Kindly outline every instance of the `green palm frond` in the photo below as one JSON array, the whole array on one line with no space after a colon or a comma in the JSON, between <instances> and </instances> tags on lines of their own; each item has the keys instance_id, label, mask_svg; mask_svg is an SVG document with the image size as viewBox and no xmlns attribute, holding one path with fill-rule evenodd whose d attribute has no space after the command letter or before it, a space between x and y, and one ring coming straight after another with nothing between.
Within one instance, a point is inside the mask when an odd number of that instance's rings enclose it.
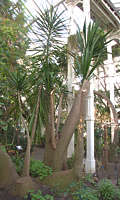
<instances>
[{"instance_id":1,"label":"green palm frond","mask_svg":"<svg viewBox=\"0 0 120 200\"><path fill-rule=\"evenodd\" d=\"M41 78L42 84L49 92L54 88L57 83L57 85L60 83L61 77L59 77L59 82L57 77L61 70L58 64L57 59L60 52L61 54L61 50L63 47L63 37L65 37L66 27L65 23L66 21L63 16L65 11L59 12L58 8L53 8L55 7L51 6L50 7L44 10L39 9L37 13L37 20L35 24L34 25L34 33L36 37L35 41L36 45L36 46L33 50L35 53L32 59L36 62L34 66L35 66L35 71L37 72L37 76L40 81Z\"/></svg>"},{"instance_id":2,"label":"green palm frond","mask_svg":"<svg viewBox=\"0 0 120 200\"><path fill-rule=\"evenodd\" d=\"M77 37L77 44L78 42L77 46L78 44L78 49L81 50L79 51L83 53L83 50L85 46L85 41L83 39L80 28L78 26L78 30L77 34L78 32Z\"/></svg>"},{"instance_id":3,"label":"green palm frond","mask_svg":"<svg viewBox=\"0 0 120 200\"><path fill-rule=\"evenodd\" d=\"M11 71L7 70L7 83L9 87L10 88L15 90L16 91L21 91L25 90L25 87L26 89L28 83L27 82L26 74L24 71L24 73L18 69L16 71L10 72Z\"/></svg>"},{"instance_id":4,"label":"green palm frond","mask_svg":"<svg viewBox=\"0 0 120 200\"><path fill-rule=\"evenodd\" d=\"M62 38L66 28L65 24L65 20L63 17L63 15L64 11L60 12L58 12L58 8L55 9L53 6L50 6L50 9L47 9L43 11L40 8L40 11L38 11L38 15L36 23L35 28L34 34L37 35L36 43L37 42L36 52L40 53L40 50L45 57L47 53L48 56L50 56L51 52L55 49L59 48L61 43L62 43L62 40L59 39ZM44 48L44 52L43 50Z\"/></svg>"},{"instance_id":5,"label":"green palm frond","mask_svg":"<svg viewBox=\"0 0 120 200\"><path fill-rule=\"evenodd\" d=\"M90 78L94 71L103 61L104 54L106 53L106 48L107 44L111 41L107 41L108 34L111 32L104 33L102 29L96 24L94 23L92 24L90 23L87 29L86 25L86 22L84 23L83 32L81 32L79 27L78 26L77 37L78 48L81 54L79 57L77 54L75 64L75 71L77 75L82 77L84 79L82 80L88 79Z\"/></svg>"}]
</instances>

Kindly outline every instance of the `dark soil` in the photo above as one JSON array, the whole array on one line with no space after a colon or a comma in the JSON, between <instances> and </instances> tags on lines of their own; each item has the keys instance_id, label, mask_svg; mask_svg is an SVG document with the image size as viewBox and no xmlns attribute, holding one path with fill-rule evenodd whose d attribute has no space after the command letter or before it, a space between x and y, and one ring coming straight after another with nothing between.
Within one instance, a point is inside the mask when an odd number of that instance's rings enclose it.
<instances>
[{"instance_id":1,"label":"dark soil","mask_svg":"<svg viewBox=\"0 0 120 200\"><path fill-rule=\"evenodd\" d=\"M73 199L70 195L66 195L63 193L57 194L59 193L54 193L56 192L51 190L53 189L51 189L47 186L43 185L39 185L39 189L40 189L43 195L43 196L47 194L49 194L53 196L54 196L54 200L73 200ZM18 196L15 196L11 195L10 191L10 187L9 189L7 188L8 189L3 188L2 190L0 187L0 200L24 200L26 199ZM30 197L29 193L28 196L27 200L32 200Z\"/></svg>"},{"instance_id":2,"label":"dark soil","mask_svg":"<svg viewBox=\"0 0 120 200\"><path fill-rule=\"evenodd\" d=\"M0 189L0 200L24 200L24 198L16 197L11 195L7 189Z\"/></svg>"}]
</instances>

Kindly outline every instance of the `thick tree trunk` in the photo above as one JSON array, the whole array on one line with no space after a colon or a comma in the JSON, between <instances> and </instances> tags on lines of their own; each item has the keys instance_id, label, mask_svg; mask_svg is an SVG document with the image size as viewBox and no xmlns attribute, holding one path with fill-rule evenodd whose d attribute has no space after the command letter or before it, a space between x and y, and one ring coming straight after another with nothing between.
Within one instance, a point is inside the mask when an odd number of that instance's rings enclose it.
<instances>
[{"instance_id":1,"label":"thick tree trunk","mask_svg":"<svg viewBox=\"0 0 120 200\"><path fill-rule=\"evenodd\" d=\"M84 150L83 135L83 122L84 121L80 120L80 124L78 126L78 130L77 141L75 151L75 161L73 170L74 174L77 179L81 179L80 178L83 174L84 165L83 164L84 154Z\"/></svg>"},{"instance_id":2,"label":"thick tree trunk","mask_svg":"<svg viewBox=\"0 0 120 200\"><path fill-rule=\"evenodd\" d=\"M82 111L81 100L82 100L82 96L87 94L86 93L88 92L88 88L89 86L88 82L87 82L83 84L83 85L79 91L75 99L74 103L70 112L65 123L63 128L61 132L61 137L59 141L58 142L57 147L55 153L54 151L53 165L52 167L58 171L62 169L63 163L63 155L64 155L72 137L74 131L79 122L80 118L80 115Z\"/></svg>"},{"instance_id":3,"label":"thick tree trunk","mask_svg":"<svg viewBox=\"0 0 120 200\"><path fill-rule=\"evenodd\" d=\"M56 134L58 137L58 132L60 123L60 119L62 111L62 106L63 94L60 96L59 106L58 113L57 125L56 128Z\"/></svg>"},{"instance_id":4,"label":"thick tree trunk","mask_svg":"<svg viewBox=\"0 0 120 200\"><path fill-rule=\"evenodd\" d=\"M22 173L23 176L29 176L30 164L30 138L31 137L27 136L27 146L25 154L24 163L24 165Z\"/></svg>"},{"instance_id":5,"label":"thick tree trunk","mask_svg":"<svg viewBox=\"0 0 120 200\"><path fill-rule=\"evenodd\" d=\"M44 162L45 164L50 166L52 167L53 160L54 154L56 147L55 131L54 122L54 95L52 91L51 94L48 95L49 110L48 113L48 120L46 125L45 138L46 139L45 142L45 147L44 158Z\"/></svg>"},{"instance_id":6,"label":"thick tree trunk","mask_svg":"<svg viewBox=\"0 0 120 200\"><path fill-rule=\"evenodd\" d=\"M103 165L106 171L107 168L108 162L108 129L106 128L108 128L106 124L104 127L104 141L103 154L103 160L102 158Z\"/></svg>"},{"instance_id":7,"label":"thick tree trunk","mask_svg":"<svg viewBox=\"0 0 120 200\"><path fill-rule=\"evenodd\" d=\"M50 94L50 105L49 120L50 128L51 140L52 148L55 149L56 149L56 145L55 132L55 127L54 122L55 124L54 117L54 92L53 90Z\"/></svg>"},{"instance_id":8,"label":"thick tree trunk","mask_svg":"<svg viewBox=\"0 0 120 200\"><path fill-rule=\"evenodd\" d=\"M84 153L84 148L83 133L83 125L85 117L86 111L86 106L87 108L85 97L85 95L82 96L81 105L81 114L79 124L77 130L78 128L77 142L75 150L75 161L73 170L74 174L77 179L81 179L79 178L83 175L84 163L83 165Z\"/></svg>"},{"instance_id":9,"label":"thick tree trunk","mask_svg":"<svg viewBox=\"0 0 120 200\"><path fill-rule=\"evenodd\" d=\"M40 99L41 91L41 87L39 87L38 96L36 108L35 115L34 123L32 128L31 139L31 140L30 144L31 142L31 146L34 139L36 129L38 117L40 104Z\"/></svg>"},{"instance_id":10,"label":"thick tree trunk","mask_svg":"<svg viewBox=\"0 0 120 200\"><path fill-rule=\"evenodd\" d=\"M49 124L46 128L45 133L45 144L44 159L44 163L47 165L52 167L54 153L55 149L53 149L51 142L51 134Z\"/></svg>"},{"instance_id":11,"label":"thick tree trunk","mask_svg":"<svg viewBox=\"0 0 120 200\"><path fill-rule=\"evenodd\" d=\"M22 171L23 176L29 176L30 162L30 137L28 127L24 118L22 114L22 112L21 101L19 92L18 91L18 96L19 106L21 114L21 119L24 127L27 133L27 146L25 156L24 162L23 173Z\"/></svg>"}]
</instances>

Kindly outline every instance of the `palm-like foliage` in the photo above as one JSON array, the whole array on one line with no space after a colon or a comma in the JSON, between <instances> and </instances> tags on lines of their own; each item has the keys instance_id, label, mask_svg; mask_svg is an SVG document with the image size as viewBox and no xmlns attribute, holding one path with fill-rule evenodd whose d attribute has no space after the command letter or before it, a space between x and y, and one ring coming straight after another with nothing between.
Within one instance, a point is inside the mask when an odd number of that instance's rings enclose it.
<instances>
[{"instance_id":1,"label":"palm-like foliage","mask_svg":"<svg viewBox=\"0 0 120 200\"><path fill-rule=\"evenodd\" d=\"M106 54L106 45L109 43L106 40L109 33L104 33L104 32L98 25L94 23L92 24L90 23L87 30L86 23L84 23L83 31L82 33L80 29L78 26L77 37L77 43L78 49L81 54L80 56L76 56L76 63L75 70L77 75L82 77L82 81L86 80L84 79L89 79L98 65L103 61L104 54Z\"/></svg>"},{"instance_id":2,"label":"palm-like foliage","mask_svg":"<svg viewBox=\"0 0 120 200\"><path fill-rule=\"evenodd\" d=\"M15 70L17 71L12 72L8 71L8 77L7 75L8 80L7 78L8 82L9 88L16 91L16 92L20 91L18 92L22 92L26 89L27 85L27 77L26 73L24 73L19 69Z\"/></svg>"},{"instance_id":3,"label":"palm-like foliage","mask_svg":"<svg viewBox=\"0 0 120 200\"><path fill-rule=\"evenodd\" d=\"M29 85L27 77L26 72L24 72L19 68L17 69L13 72L10 72L7 68L6 71L6 82L5 82L7 89L7 95L9 95L11 108L10 110L10 114L13 115L15 114L15 117L14 122L15 120L17 124L19 117L20 119L21 114L18 100L18 92L20 96L20 98L22 97L26 97L26 91ZM25 102L24 101L23 110L23 114L28 113L28 109Z\"/></svg>"},{"instance_id":4,"label":"palm-like foliage","mask_svg":"<svg viewBox=\"0 0 120 200\"><path fill-rule=\"evenodd\" d=\"M36 24L34 28L34 33L37 39L35 40L36 46L37 47L33 49L37 55L35 57L37 65L35 66L39 66L38 69L37 73L38 73L40 77L42 74L42 80L43 84L48 91L51 91L56 82L59 86L61 78L59 72L62 70L58 67L57 62L56 56L61 49L63 37L65 32L65 20L63 16L64 11L60 12L59 14L58 9L59 8L55 9L52 5L49 9L44 10L44 13L41 9L38 13ZM59 73L59 77L58 76Z\"/></svg>"},{"instance_id":5,"label":"palm-like foliage","mask_svg":"<svg viewBox=\"0 0 120 200\"><path fill-rule=\"evenodd\" d=\"M38 43L38 47L35 50L38 52L42 52L42 54L45 58L46 55L48 59L48 55L50 60L50 55L52 56L53 56L53 54L51 55L51 53L55 50L60 47L60 45L62 42L63 41L59 39L63 37L63 33L65 29L65 25L64 24L65 20L62 16L64 12L65 11L63 11L59 13L58 11L59 10L52 7L54 6L51 6L50 9L48 9L44 10L44 13L41 9L38 13L38 15L36 23L36 31L34 32L37 37L36 43Z\"/></svg>"}]
</instances>

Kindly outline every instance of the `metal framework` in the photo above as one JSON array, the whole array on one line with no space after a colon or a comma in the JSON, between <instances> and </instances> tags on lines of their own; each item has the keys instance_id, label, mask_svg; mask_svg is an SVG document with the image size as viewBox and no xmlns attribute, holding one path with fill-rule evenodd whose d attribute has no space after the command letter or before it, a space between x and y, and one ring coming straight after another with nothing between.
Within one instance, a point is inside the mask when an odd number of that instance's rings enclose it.
<instances>
[{"instance_id":1,"label":"metal framework","mask_svg":"<svg viewBox=\"0 0 120 200\"><path fill-rule=\"evenodd\" d=\"M118 30L120 27L120 15L116 8L114 6L111 1L107 0L99 0L101 1L95 0L91 0L90 4L91 10L91 17L94 21L98 21L101 27L105 29L109 29ZM62 1L63 4L65 2L67 4L72 4L73 6L76 5L81 9L83 10L83 0L65 0L67 1Z\"/></svg>"}]
</instances>

